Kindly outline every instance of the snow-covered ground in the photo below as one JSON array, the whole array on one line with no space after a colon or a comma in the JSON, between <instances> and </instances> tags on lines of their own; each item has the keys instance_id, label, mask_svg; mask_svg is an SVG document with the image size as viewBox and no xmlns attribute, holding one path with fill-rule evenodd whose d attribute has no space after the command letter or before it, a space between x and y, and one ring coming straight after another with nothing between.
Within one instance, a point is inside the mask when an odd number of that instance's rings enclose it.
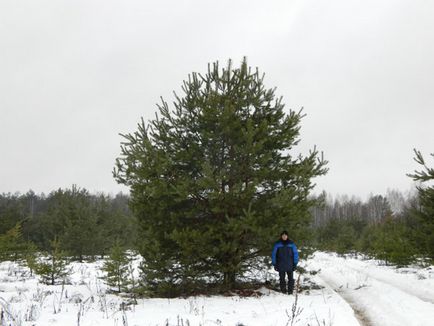
<instances>
[{"instance_id":1,"label":"snow-covered ground","mask_svg":"<svg viewBox=\"0 0 434 326\"><path fill-rule=\"evenodd\" d=\"M382 266L377 261L338 257L334 254L318 252L303 264L312 274L307 273L301 279L301 286L313 283L320 284L323 288L306 290L299 294L296 307L295 297L282 294L263 288L259 297L219 296L200 296L181 299L139 299L137 305L128 305L128 299L106 293L106 286L100 278L101 261L94 263L72 263L73 274L67 285L46 286L38 283L37 279L29 276L27 270L10 262L0 263L0 316L4 317L0 325L36 325L40 326L51 325L71 326L82 325L133 326L200 325L205 326L218 325L245 326L290 325L290 317L294 308L296 317L292 325L332 325L340 326L363 325L434 325L434 267L424 268L416 267L399 269ZM277 273L273 271L263 271L263 278L276 279Z\"/></svg>"}]
</instances>

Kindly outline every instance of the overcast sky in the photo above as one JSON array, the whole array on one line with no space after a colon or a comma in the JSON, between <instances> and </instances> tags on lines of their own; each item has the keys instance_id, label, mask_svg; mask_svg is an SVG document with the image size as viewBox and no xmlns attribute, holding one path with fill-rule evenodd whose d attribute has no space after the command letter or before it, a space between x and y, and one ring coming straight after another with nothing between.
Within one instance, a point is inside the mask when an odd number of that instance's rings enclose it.
<instances>
[{"instance_id":1,"label":"overcast sky","mask_svg":"<svg viewBox=\"0 0 434 326\"><path fill-rule=\"evenodd\" d=\"M160 96L172 102L172 90L179 91L181 83L191 71L206 72L207 63L218 60L224 64L231 57L237 64L247 55L248 63L266 74L265 85L277 88L276 95L282 95L287 109L299 110L302 106L307 115L302 122L300 152L305 153L315 145L324 152L330 168L328 175L317 179L317 191L366 197L370 193L384 193L388 187L407 191L413 184L406 174L419 167L413 160L413 148L421 149L433 167L429 154L434 152L434 1L362 0L321 1L317 0L253 1L134 1L82 0L68 1L0 0L0 192L47 192L76 184L93 192L128 192L127 188L116 184L112 174L115 159L120 153L121 134L135 131L140 118L153 119Z\"/></svg>"}]
</instances>

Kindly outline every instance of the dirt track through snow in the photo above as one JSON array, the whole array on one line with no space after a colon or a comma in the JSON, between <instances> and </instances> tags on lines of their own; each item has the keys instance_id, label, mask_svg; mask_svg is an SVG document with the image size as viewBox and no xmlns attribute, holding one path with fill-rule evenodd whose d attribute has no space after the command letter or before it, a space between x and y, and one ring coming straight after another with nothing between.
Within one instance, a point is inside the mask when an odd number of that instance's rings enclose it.
<instances>
[{"instance_id":1,"label":"dirt track through snow","mask_svg":"<svg viewBox=\"0 0 434 326\"><path fill-rule=\"evenodd\" d=\"M431 290L432 280L422 283L412 275L404 275L389 269L384 271L379 267L354 259L346 259L323 253L318 253L310 263L310 267L319 270L318 278L340 295L353 309L357 318L361 325L397 326L404 325L408 326L412 325L419 326L433 325L434 317L434 296L431 296ZM360 265L355 268L354 264Z\"/></svg>"},{"instance_id":2,"label":"dirt track through snow","mask_svg":"<svg viewBox=\"0 0 434 326\"><path fill-rule=\"evenodd\" d=\"M348 264L347 267L355 272L363 274L370 278L397 288L405 292L410 295L412 295L428 303L434 304L434 293L430 295L429 291L430 292L434 292L434 290L429 288L422 289L416 288L413 286L403 282L400 283L392 278L386 278L388 277L372 273L367 269L362 269L354 267Z\"/></svg>"},{"instance_id":3,"label":"dirt track through snow","mask_svg":"<svg viewBox=\"0 0 434 326\"><path fill-rule=\"evenodd\" d=\"M323 276L318 276L321 280L321 285L325 286L328 289L332 291L342 298L351 308L353 311L356 318L360 325L361 326L372 326L374 325L371 320L367 316L362 308L358 306L357 302L356 302L349 296L344 292L339 290L340 289L336 289L336 285L330 280L327 279Z\"/></svg>"}]
</instances>

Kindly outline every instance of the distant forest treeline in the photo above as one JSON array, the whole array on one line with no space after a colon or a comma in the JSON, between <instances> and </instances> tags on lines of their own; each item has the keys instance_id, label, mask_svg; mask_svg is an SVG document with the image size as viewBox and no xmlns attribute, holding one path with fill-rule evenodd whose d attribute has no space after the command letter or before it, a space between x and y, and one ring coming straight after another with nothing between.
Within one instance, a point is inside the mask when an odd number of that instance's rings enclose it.
<instances>
[{"instance_id":1,"label":"distant forest treeline","mask_svg":"<svg viewBox=\"0 0 434 326\"><path fill-rule=\"evenodd\" d=\"M32 242L39 250L46 251L50 250L51 243L55 238L60 242L62 249L72 256L81 260L86 256L105 255L117 240L125 247L132 248L135 242L137 231L136 220L128 208L128 196L120 193L113 197L103 194L91 194L86 190L74 186L70 189L59 189L47 195L42 194L38 195L31 191L24 194L14 193L0 194L0 246L4 253L14 246L12 242ZM19 224L19 239L12 239L13 235L11 231Z\"/></svg>"},{"instance_id":2,"label":"distant forest treeline","mask_svg":"<svg viewBox=\"0 0 434 326\"><path fill-rule=\"evenodd\" d=\"M353 197L343 196L333 199L324 193L321 195L323 205L312 208L313 243L316 248L344 253L360 252L399 265L406 265L417 260L422 257L427 258L432 257L432 236L430 237L426 221L421 217L422 207L417 192L404 194L399 191L388 191L387 196L379 195L372 195L365 201Z\"/></svg>"},{"instance_id":3,"label":"distant forest treeline","mask_svg":"<svg viewBox=\"0 0 434 326\"><path fill-rule=\"evenodd\" d=\"M20 225L19 241L32 242L40 251L50 251L51 240L58 239L63 250L80 261L85 257L105 256L118 241L124 248L135 248L138 231L138 222L128 207L129 198L127 194L119 193L113 197L105 194L91 194L86 190L74 186L70 189L59 189L48 194L36 194L30 190L26 194L14 193L0 193L0 246L4 253L23 246L12 245L8 235L16 226ZM404 194L398 190L393 190L384 195L371 195L366 201L345 195L334 197L323 192L319 197L322 204L311 209L312 217L310 243L300 244L312 246L319 249L336 251L340 253L361 252L398 264L408 264L418 257L426 253L426 241L422 227L417 217L420 207L417 192Z\"/></svg>"}]
</instances>

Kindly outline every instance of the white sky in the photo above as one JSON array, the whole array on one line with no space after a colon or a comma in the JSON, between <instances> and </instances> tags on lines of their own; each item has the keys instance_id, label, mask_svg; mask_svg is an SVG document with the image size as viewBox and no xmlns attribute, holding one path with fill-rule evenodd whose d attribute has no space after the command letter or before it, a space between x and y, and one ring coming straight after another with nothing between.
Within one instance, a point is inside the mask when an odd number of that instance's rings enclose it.
<instances>
[{"instance_id":1,"label":"white sky","mask_svg":"<svg viewBox=\"0 0 434 326\"><path fill-rule=\"evenodd\" d=\"M413 161L413 147L420 149L433 167L434 163L427 154L434 152L434 2L429 0L343 0L339 1L301 0L267 1L134 1L82 0L68 1L0 0L0 192L47 192L76 184L91 191L126 192L127 188L116 184L111 173L123 139L117 134L133 132L141 117L153 119L160 96L171 102L173 90L179 91L182 82L191 71L205 72L207 63L218 60L224 64L231 57L237 64L247 55L249 64L266 73L265 86L277 88L276 95L282 95L287 108L297 110L302 106L307 116L302 123L300 152L305 153L315 145L324 152L330 168L328 175L317 180L317 190L364 197L370 193L385 193L387 187L408 190L413 182L405 175L419 167Z\"/></svg>"}]
</instances>

